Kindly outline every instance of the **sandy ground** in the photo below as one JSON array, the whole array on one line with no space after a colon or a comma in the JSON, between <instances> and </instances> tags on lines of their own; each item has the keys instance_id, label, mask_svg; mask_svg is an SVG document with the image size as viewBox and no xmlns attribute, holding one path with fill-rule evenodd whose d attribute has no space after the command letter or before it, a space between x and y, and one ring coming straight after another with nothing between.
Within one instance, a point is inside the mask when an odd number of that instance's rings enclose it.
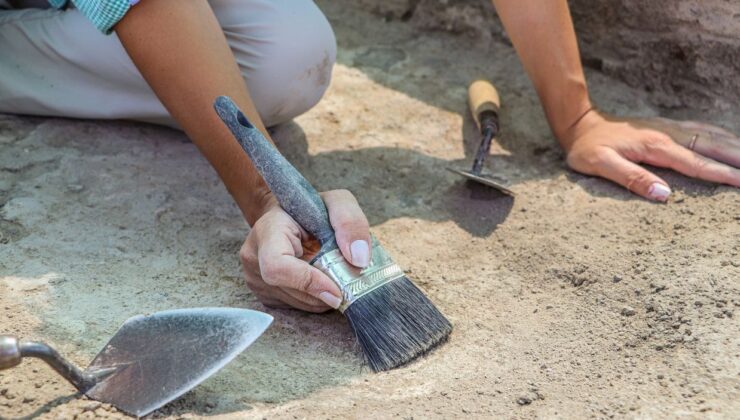
<instances>
[{"instance_id":1,"label":"sandy ground","mask_svg":"<svg viewBox=\"0 0 740 420\"><path fill-rule=\"evenodd\" d=\"M737 98L740 94L740 59L740 2L729 0L653 0L648 2L640 0L568 0L585 65L647 92L651 103L666 108L679 108L688 106L704 110L731 109L737 114L740 110ZM418 29L451 32L473 37L496 38L508 42L508 38L489 0L352 0L366 10L393 20L401 20Z\"/></svg>"},{"instance_id":2,"label":"sandy ground","mask_svg":"<svg viewBox=\"0 0 740 420\"><path fill-rule=\"evenodd\" d=\"M180 132L142 124L0 116L0 330L27 339L45 340L84 366L125 319L136 314L179 307L224 305L265 310L275 317L274 325L248 350L207 382L158 412L154 417L275 418L628 417L651 418L699 417L730 418L740 413L740 336L736 314L740 285L740 193L734 189L693 180L658 169L676 191L667 205L648 203L605 181L568 172L545 123L536 98L511 48L495 42L471 45L470 39L438 33L421 34L398 22L387 23L344 2L320 2L335 25L340 48L331 89L319 107L274 132L282 151L321 189L347 187L355 193L371 221L373 232L456 326L449 342L422 360L392 372L374 375L362 364L345 321L339 314L319 315L263 308L243 285L236 253L248 229L212 169ZM0 418L124 417L117 410L81 397L42 363L30 362L0 374ZM468 165L477 136L465 105L466 83L482 74L496 81L503 97L503 132L487 165L519 194L513 199L482 190L468 190L445 166ZM589 73L594 99L605 110L646 116L660 113L646 104L645 95L596 73ZM736 118L705 112L694 116L739 131Z\"/></svg>"}]
</instances>

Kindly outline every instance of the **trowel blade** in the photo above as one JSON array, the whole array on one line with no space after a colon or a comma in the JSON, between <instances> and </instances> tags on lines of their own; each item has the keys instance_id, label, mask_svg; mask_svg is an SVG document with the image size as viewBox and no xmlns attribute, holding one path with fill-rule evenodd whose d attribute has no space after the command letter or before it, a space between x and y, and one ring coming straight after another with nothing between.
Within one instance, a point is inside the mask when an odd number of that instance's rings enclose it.
<instances>
[{"instance_id":1,"label":"trowel blade","mask_svg":"<svg viewBox=\"0 0 740 420\"><path fill-rule=\"evenodd\" d=\"M189 391L224 366L250 345L265 331L272 321L272 316L257 311L232 308L194 308L159 312L146 316L138 316L128 319L95 358L85 373L93 374L114 368L115 370L86 392L87 397L111 404L124 411L137 416L144 416Z\"/></svg>"},{"instance_id":2,"label":"trowel blade","mask_svg":"<svg viewBox=\"0 0 740 420\"><path fill-rule=\"evenodd\" d=\"M484 174L475 174L469 171L465 171L454 168L448 167L446 169L452 172L462 176L468 179L496 189L510 196L514 197L515 193L511 190L489 177Z\"/></svg>"}]
</instances>

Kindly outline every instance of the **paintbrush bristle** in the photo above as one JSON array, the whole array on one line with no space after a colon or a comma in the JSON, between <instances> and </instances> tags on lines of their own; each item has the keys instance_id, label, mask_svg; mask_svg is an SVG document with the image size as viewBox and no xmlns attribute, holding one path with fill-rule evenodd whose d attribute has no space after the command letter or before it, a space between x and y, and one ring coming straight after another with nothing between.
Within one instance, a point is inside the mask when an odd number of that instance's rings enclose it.
<instances>
[{"instance_id":1,"label":"paintbrush bristle","mask_svg":"<svg viewBox=\"0 0 740 420\"><path fill-rule=\"evenodd\" d=\"M428 298L408 278L404 277L388 283L364 295L349 306L344 313L361 346L370 367L376 372L392 369L407 363L429 351L447 338L453 327Z\"/></svg>"}]
</instances>

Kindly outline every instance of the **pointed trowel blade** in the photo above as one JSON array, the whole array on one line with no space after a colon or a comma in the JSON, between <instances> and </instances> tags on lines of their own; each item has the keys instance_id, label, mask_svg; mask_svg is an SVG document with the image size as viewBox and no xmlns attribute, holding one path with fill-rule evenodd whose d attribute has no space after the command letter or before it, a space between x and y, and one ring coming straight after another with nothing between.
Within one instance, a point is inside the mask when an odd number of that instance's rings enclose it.
<instances>
[{"instance_id":1,"label":"pointed trowel blade","mask_svg":"<svg viewBox=\"0 0 740 420\"><path fill-rule=\"evenodd\" d=\"M447 167L446 169L451 172L455 173L475 182L494 188L503 193L512 197L516 196L514 192L500 183L494 180L490 175L484 174L476 174L471 171L462 170L455 168Z\"/></svg>"},{"instance_id":2,"label":"pointed trowel blade","mask_svg":"<svg viewBox=\"0 0 740 420\"><path fill-rule=\"evenodd\" d=\"M255 341L273 321L271 316L257 311L232 308L195 308L164 311L145 316L138 316L128 319L95 358L85 372L93 375L104 371L103 379L85 393L90 398L111 404L124 411L137 416L144 416L187 392L224 366Z\"/></svg>"}]
</instances>

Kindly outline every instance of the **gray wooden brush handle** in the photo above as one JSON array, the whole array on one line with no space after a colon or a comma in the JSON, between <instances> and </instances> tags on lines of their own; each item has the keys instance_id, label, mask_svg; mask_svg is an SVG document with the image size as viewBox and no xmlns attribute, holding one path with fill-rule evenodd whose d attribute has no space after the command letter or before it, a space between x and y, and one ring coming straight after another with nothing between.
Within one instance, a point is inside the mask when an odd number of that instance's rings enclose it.
<instances>
[{"instance_id":1,"label":"gray wooden brush handle","mask_svg":"<svg viewBox=\"0 0 740 420\"><path fill-rule=\"evenodd\" d=\"M214 107L217 113L233 134L269 187L283 209L304 229L318 240L321 245L321 250L316 258L338 247L336 243L334 231L330 224L327 210L323 201L313 186L279 152L264 136L261 132L252 125L229 97L221 96L216 99Z\"/></svg>"}]
</instances>

